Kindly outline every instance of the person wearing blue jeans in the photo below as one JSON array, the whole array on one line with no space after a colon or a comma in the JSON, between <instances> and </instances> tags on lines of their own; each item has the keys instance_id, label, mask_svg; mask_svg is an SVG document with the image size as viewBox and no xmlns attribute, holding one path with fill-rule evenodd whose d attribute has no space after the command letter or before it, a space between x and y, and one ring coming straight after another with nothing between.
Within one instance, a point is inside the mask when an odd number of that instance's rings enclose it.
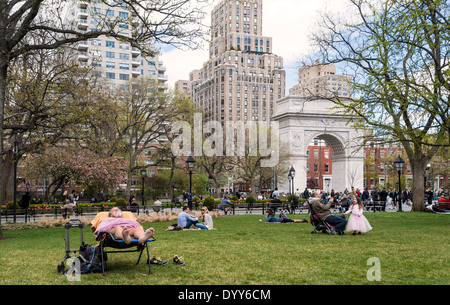
<instances>
[{"instance_id":1,"label":"person wearing blue jeans","mask_svg":"<svg viewBox=\"0 0 450 305\"><path fill-rule=\"evenodd\" d=\"M333 215L330 211L331 204L334 202L334 198L332 198L325 204L321 202L320 197L320 191L316 191L314 194L314 198L311 201L311 205L318 217L323 221L325 221L332 226L332 233L335 234L336 232L340 235L345 235L344 230L346 226L347 222L345 215Z\"/></svg>"},{"instance_id":2,"label":"person wearing blue jeans","mask_svg":"<svg viewBox=\"0 0 450 305\"><path fill-rule=\"evenodd\" d=\"M189 214L190 210L188 206L183 206L183 211L179 214L178 219L178 226L179 226L184 229L188 229L193 225L198 228L203 229L209 229L204 225L199 223L199 222L198 218L193 216Z\"/></svg>"},{"instance_id":3,"label":"person wearing blue jeans","mask_svg":"<svg viewBox=\"0 0 450 305\"><path fill-rule=\"evenodd\" d=\"M329 216L325 218L325 221L332 226L333 226L333 229L341 235L345 235L343 233L346 226L347 222L345 215L329 215Z\"/></svg>"}]
</instances>

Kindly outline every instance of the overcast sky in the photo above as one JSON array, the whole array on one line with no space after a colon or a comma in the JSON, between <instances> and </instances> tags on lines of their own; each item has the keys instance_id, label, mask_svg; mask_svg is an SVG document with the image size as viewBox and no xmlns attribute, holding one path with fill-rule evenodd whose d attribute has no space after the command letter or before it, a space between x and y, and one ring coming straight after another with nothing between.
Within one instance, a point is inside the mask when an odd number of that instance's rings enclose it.
<instances>
[{"instance_id":1,"label":"overcast sky","mask_svg":"<svg viewBox=\"0 0 450 305\"><path fill-rule=\"evenodd\" d=\"M273 38L273 53L284 58L284 67L287 73L286 82L286 94L288 94L288 90L298 82L297 70L300 66L298 60L309 50L308 36L311 31L312 27L316 26L317 15L324 10L335 13L344 13L348 5L348 1L344 0L263 0L263 35L268 36ZM192 70L202 68L203 63L208 60L207 44L204 44L204 50L189 51L176 49L167 52L163 52L161 58L167 68L168 84L172 89L175 81L182 79L188 79L189 74ZM208 10L205 18L204 23L210 25L210 14L213 6ZM220 0L215 0L214 4L220 3Z\"/></svg>"}]
</instances>

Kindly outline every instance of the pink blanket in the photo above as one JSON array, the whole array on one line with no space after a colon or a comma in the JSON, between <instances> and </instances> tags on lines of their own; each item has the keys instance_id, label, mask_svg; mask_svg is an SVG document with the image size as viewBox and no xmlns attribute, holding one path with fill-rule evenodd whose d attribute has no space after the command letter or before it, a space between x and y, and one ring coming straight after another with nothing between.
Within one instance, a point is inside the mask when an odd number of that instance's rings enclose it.
<instances>
[{"instance_id":1,"label":"pink blanket","mask_svg":"<svg viewBox=\"0 0 450 305\"><path fill-rule=\"evenodd\" d=\"M106 231L107 231L117 226L132 228L140 226L140 224L136 221L129 219L121 218L109 217L105 219L99 224L99 225L97 229L94 233L95 236L98 236L99 232Z\"/></svg>"}]
</instances>

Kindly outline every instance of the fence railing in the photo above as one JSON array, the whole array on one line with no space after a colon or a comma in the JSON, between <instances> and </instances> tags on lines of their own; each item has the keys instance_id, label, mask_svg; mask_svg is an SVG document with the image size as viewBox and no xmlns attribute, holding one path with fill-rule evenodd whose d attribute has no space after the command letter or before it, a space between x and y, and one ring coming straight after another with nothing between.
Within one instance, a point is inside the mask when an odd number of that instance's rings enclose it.
<instances>
[{"instance_id":1,"label":"fence railing","mask_svg":"<svg viewBox=\"0 0 450 305\"><path fill-rule=\"evenodd\" d=\"M40 208L39 207L27 209L17 208L15 214L13 209L2 209L0 214L2 218L2 222L14 221L14 214L17 222L35 222L40 220L42 216L57 218L66 218L74 216L80 217L84 216L93 215L103 211L109 211L112 206L78 206L74 208L57 206L53 206L47 206ZM289 211L290 214L301 213L307 213L308 209L301 203L295 205L291 202L275 203L268 202L264 203L237 203L221 207L216 204L214 208L224 210L224 207L228 207L227 213L235 215L238 212L248 214L253 214L253 212L260 212L263 216L268 209L280 209ZM175 208L181 208L182 204L163 203L160 208L152 205L145 205L121 207L122 210L130 211L138 215L142 213L147 213L171 210ZM383 200L366 203L366 210L374 212L382 212L386 211L386 204ZM340 212L344 211L349 207L342 207L340 205L332 207L334 212ZM192 210L198 210L202 207L194 204Z\"/></svg>"}]
</instances>

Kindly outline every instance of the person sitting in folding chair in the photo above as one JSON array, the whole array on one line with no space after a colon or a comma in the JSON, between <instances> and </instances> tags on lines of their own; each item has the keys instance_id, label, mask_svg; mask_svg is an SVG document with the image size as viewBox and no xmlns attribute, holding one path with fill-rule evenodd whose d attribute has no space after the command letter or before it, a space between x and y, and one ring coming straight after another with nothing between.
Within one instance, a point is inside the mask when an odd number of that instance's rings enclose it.
<instances>
[{"instance_id":1,"label":"person sitting in folding chair","mask_svg":"<svg viewBox=\"0 0 450 305\"><path fill-rule=\"evenodd\" d=\"M334 235L337 233L339 235L345 235L344 230L347 224L347 219L346 221L345 215L341 215L337 216L332 214L330 211L331 204L333 203L334 199L333 197L325 204L321 202L321 196L320 191L315 191L313 200L311 198L311 205L314 211L321 220L326 222L333 227L331 229L331 234Z\"/></svg>"},{"instance_id":2,"label":"person sitting in folding chair","mask_svg":"<svg viewBox=\"0 0 450 305\"><path fill-rule=\"evenodd\" d=\"M138 244L144 244L148 239L154 235L154 228L150 228L144 231L144 229L140 223L132 219L122 218L122 211L117 207L113 207L109 212L109 217L101 221L94 233L95 236L98 236L100 232L109 232L114 235L118 239L122 239L126 244L130 244L133 238L138 239Z\"/></svg>"}]
</instances>

